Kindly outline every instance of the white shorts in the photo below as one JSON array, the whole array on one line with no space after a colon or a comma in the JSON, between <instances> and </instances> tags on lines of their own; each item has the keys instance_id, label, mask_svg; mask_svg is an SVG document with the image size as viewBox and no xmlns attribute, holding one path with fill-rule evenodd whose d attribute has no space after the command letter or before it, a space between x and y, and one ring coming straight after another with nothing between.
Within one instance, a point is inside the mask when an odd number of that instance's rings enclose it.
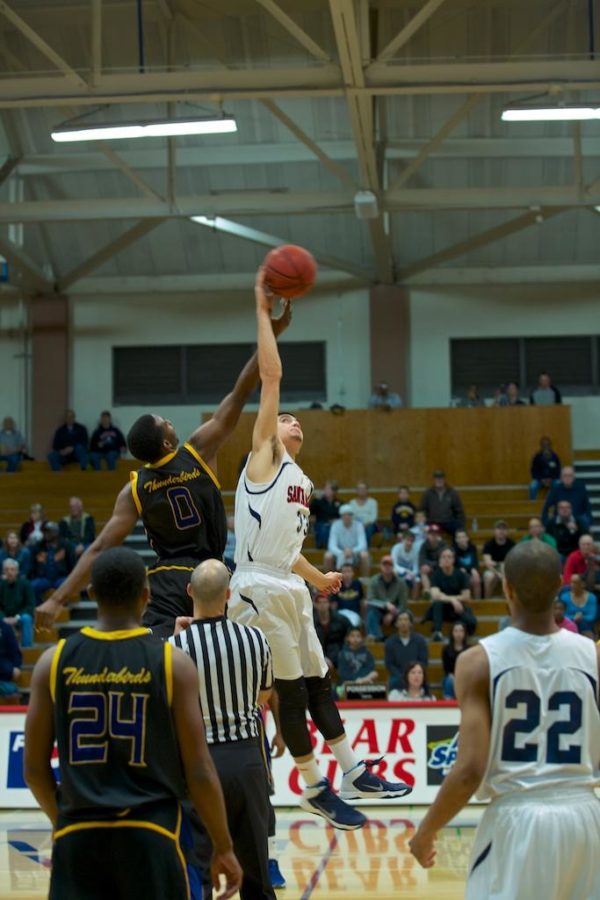
<instances>
[{"instance_id":1,"label":"white shorts","mask_svg":"<svg viewBox=\"0 0 600 900\"><path fill-rule=\"evenodd\" d=\"M477 831L470 861L465 900L586 900L598 900L600 896L600 867L598 859L600 844L600 802L592 790L563 787L532 792L526 791L495 799L486 810Z\"/></svg>"},{"instance_id":2,"label":"white shorts","mask_svg":"<svg viewBox=\"0 0 600 900\"><path fill-rule=\"evenodd\" d=\"M245 625L259 627L267 637L272 653L274 677L285 680L292 680L302 677L324 677L328 671L321 645L315 631L311 598L303 579L292 573L281 573L274 569L252 565L243 565L236 568L230 584L231 596L228 605L228 618Z\"/></svg>"}]
</instances>

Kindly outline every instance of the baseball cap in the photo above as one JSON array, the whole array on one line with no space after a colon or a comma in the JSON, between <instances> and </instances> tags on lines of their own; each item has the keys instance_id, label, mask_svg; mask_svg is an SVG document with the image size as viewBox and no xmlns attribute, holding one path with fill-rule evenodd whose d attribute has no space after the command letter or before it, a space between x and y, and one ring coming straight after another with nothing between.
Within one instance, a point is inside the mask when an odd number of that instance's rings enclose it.
<instances>
[{"instance_id":1,"label":"baseball cap","mask_svg":"<svg viewBox=\"0 0 600 900\"><path fill-rule=\"evenodd\" d=\"M42 531L48 531L57 532L59 531L59 527L57 523L52 521L46 521L42 527Z\"/></svg>"},{"instance_id":2,"label":"baseball cap","mask_svg":"<svg viewBox=\"0 0 600 900\"><path fill-rule=\"evenodd\" d=\"M339 511L340 515L350 514L353 515L353 508L348 504L344 504L340 507Z\"/></svg>"},{"instance_id":3,"label":"baseball cap","mask_svg":"<svg viewBox=\"0 0 600 900\"><path fill-rule=\"evenodd\" d=\"M393 564L393 560L391 555L386 555L381 558L381 563L384 564Z\"/></svg>"},{"instance_id":4,"label":"baseball cap","mask_svg":"<svg viewBox=\"0 0 600 900\"><path fill-rule=\"evenodd\" d=\"M497 520L495 523L494 528L501 528L508 529L508 526L505 520Z\"/></svg>"},{"instance_id":5,"label":"baseball cap","mask_svg":"<svg viewBox=\"0 0 600 900\"><path fill-rule=\"evenodd\" d=\"M438 478L445 477L445 473L442 469L438 469L433 472L433 478Z\"/></svg>"}]
</instances>

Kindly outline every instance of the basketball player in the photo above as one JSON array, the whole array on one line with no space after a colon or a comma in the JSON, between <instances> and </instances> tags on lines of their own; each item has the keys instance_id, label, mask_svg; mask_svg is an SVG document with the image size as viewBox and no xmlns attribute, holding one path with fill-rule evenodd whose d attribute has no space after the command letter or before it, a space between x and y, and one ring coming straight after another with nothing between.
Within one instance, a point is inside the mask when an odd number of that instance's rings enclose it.
<instances>
[{"instance_id":1,"label":"basketball player","mask_svg":"<svg viewBox=\"0 0 600 900\"><path fill-rule=\"evenodd\" d=\"M278 413L282 368L276 342L269 324L273 297L265 292L263 271L259 271L256 287L259 372L262 384L259 410L253 433L252 449L238 484L235 504L236 568L231 584L230 617L242 623L259 626L266 635L272 651L276 690L279 696L282 735L307 786L300 806L325 818L336 827L348 830L362 827L366 817L343 802L343 798L403 796L412 790L405 784L385 782L374 775L365 764L357 760L347 738L333 696L326 662L313 624L312 603L304 579L323 592L339 591L342 576L336 572L322 574L300 554L308 527L311 483L294 460L304 441L300 424L292 414ZM307 706L315 724L331 748L344 774L340 797L334 794L328 781L322 775L313 754L306 719Z\"/></svg>"},{"instance_id":2,"label":"basketball player","mask_svg":"<svg viewBox=\"0 0 600 900\"><path fill-rule=\"evenodd\" d=\"M148 900L190 897L185 863L180 845L181 806L186 787L213 841L212 879L216 889L223 874L228 882L222 898L234 896L241 884L241 870L233 853L220 782L208 751L198 701L197 672L192 662L180 650L154 640L139 623L149 594L144 564L136 553L124 548L110 549L95 561L92 571L92 588L98 603L97 627L85 629L46 651L35 666L25 730L25 778L31 790L52 824L54 840L50 900L106 900L113 897L143 897ZM61 767L61 783L58 790L49 763L56 736Z\"/></svg>"},{"instance_id":3,"label":"basketball player","mask_svg":"<svg viewBox=\"0 0 600 900\"><path fill-rule=\"evenodd\" d=\"M497 900L589 900L600 897L600 805L593 788L600 785L600 716L598 708L599 650L592 641L558 628L553 618L553 602L561 583L559 557L554 549L538 541L518 544L505 558L504 588L512 616L512 626L484 640L458 658L456 673L456 691L462 712L457 760L410 844L412 853L425 868L435 864L435 835L462 809L478 786L477 799L491 801L478 828L471 857L466 892L467 900L490 898Z\"/></svg>"},{"instance_id":4,"label":"basketball player","mask_svg":"<svg viewBox=\"0 0 600 900\"><path fill-rule=\"evenodd\" d=\"M224 398L211 420L200 426L182 446L171 422L157 415L142 415L128 432L127 442L130 453L146 466L131 474L131 481L119 493L112 515L96 539L84 553L67 579L36 611L37 628L50 628L63 605L87 585L92 564L101 552L124 541L141 517L157 561L148 572L150 584L150 602L142 621L159 637L173 635L176 616L192 616L191 601L186 591L193 569L206 558L222 558L226 540L226 518L216 473L217 453L237 425L243 407L258 384L258 365L256 353L242 371L231 393ZM270 324L276 337L288 326L291 317L289 301L284 304L282 315Z\"/></svg>"}]
</instances>

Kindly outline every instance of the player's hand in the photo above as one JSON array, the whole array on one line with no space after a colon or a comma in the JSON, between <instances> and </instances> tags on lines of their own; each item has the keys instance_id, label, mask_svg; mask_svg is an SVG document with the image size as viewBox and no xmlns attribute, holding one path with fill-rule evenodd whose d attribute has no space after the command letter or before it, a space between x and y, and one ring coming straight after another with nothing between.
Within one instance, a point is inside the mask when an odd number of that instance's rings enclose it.
<instances>
[{"instance_id":1,"label":"player's hand","mask_svg":"<svg viewBox=\"0 0 600 900\"><path fill-rule=\"evenodd\" d=\"M286 745L281 732L277 731L274 736L271 742L270 747L272 755L274 759L281 757L285 753Z\"/></svg>"},{"instance_id":2,"label":"player's hand","mask_svg":"<svg viewBox=\"0 0 600 900\"><path fill-rule=\"evenodd\" d=\"M55 595L54 594L35 609L35 626L36 630L47 630L51 629L62 607L61 603L54 599Z\"/></svg>"},{"instance_id":3,"label":"player's hand","mask_svg":"<svg viewBox=\"0 0 600 900\"><path fill-rule=\"evenodd\" d=\"M218 892L220 889L220 876L224 875L226 884L223 893L217 893L218 900L227 900L235 895L238 891L241 885L242 879L242 870L237 859L232 850L222 853L215 853L211 865L211 872L213 888Z\"/></svg>"},{"instance_id":4,"label":"player's hand","mask_svg":"<svg viewBox=\"0 0 600 900\"><path fill-rule=\"evenodd\" d=\"M288 299L281 299L281 312L279 316L275 318L272 318L272 323L273 331L276 337L285 331L291 322L292 318L292 302Z\"/></svg>"},{"instance_id":5,"label":"player's hand","mask_svg":"<svg viewBox=\"0 0 600 900\"><path fill-rule=\"evenodd\" d=\"M178 616L175 621L174 636L176 636L186 629L191 625L194 620L193 616Z\"/></svg>"},{"instance_id":6,"label":"player's hand","mask_svg":"<svg viewBox=\"0 0 600 900\"><path fill-rule=\"evenodd\" d=\"M321 592L329 594L330 593L338 593L342 585L342 576L340 572L329 572L324 575L325 583L320 588Z\"/></svg>"},{"instance_id":7,"label":"player's hand","mask_svg":"<svg viewBox=\"0 0 600 900\"><path fill-rule=\"evenodd\" d=\"M275 297L268 287L265 282L265 269L261 266L258 270L255 285L255 295L258 309L266 311L270 317Z\"/></svg>"},{"instance_id":8,"label":"player's hand","mask_svg":"<svg viewBox=\"0 0 600 900\"><path fill-rule=\"evenodd\" d=\"M436 833L428 834L422 834L420 828L408 843L410 850L412 854L423 868L429 868L434 865L437 852L435 848L435 841L437 837Z\"/></svg>"}]
</instances>

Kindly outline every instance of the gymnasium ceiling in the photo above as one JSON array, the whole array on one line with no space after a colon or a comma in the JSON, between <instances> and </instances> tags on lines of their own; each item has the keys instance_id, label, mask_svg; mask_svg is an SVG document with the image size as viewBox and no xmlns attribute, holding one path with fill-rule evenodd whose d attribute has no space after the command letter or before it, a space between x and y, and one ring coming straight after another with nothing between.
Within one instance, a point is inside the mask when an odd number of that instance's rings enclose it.
<instances>
[{"instance_id":1,"label":"gymnasium ceiling","mask_svg":"<svg viewBox=\"0 0 600 900\"><path fill-rule=\"evenodd\" d=\"M304 244L314 252L328 276L383 283L599 280L600 123L506 124L499 119L504 105L530 98L600 103L600 6L588 0L145 0L0 0L0 253L10 261L11 291L91 293L212 288L245 285L272 239ZM58 146L50 138L51 127L84 113L90 123L202 115L222 111L237 118L237 134ZM359 221L353 201L358 190L371 190L378 198L379 217ZM210 218L209 228L189 221L194 214Z\"/></svg>"}]
</instances>

